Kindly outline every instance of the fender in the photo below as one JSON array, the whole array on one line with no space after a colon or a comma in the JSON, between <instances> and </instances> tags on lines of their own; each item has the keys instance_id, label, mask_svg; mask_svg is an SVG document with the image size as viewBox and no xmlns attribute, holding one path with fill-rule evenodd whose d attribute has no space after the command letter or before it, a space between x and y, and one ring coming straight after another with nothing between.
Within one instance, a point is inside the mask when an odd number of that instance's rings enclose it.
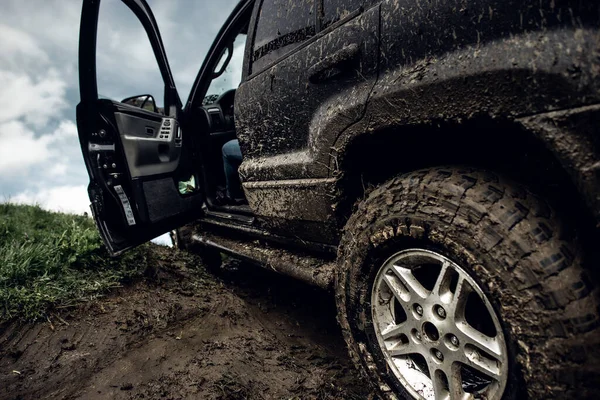
<instances>
[{"instance_id":1,"label":"fender","mask_svg":"<svg viewBox=\"0 0 600 400\"><path fill-rule=\"evenodd\" d=\"M596 219L597 225L600 229L600 135L598 123L600 119L600 104L573 109L553 112L526 117L518 120L527 130L533 133L555 156L570 176L584 201Z\"/></svg>"},{"instance_id":2,"label":"fender","mask_svg":"<svg viewBox=\"0 0 600 400\"><path fill-rule=\"evenodd\" d=\"M480 43L439 56L429 56L412 64L384 70L373 88L362 119L340 132L331 144L328 163L330 175L334 177L342 174L339 161L353 141L366 135L376 135L380 130L393 129L400 136L409 127L434 125L442 123L458 124L479 117L490 119L511 121L520 124L553 153L567 171L596 218L600 221L599 179L596 171L600 170L598 144L598 107L592 105L600 103L600 35L598 29L582 29L578 28L529 33L493 41L484 45Z\"/></svg>"}]
</instances>

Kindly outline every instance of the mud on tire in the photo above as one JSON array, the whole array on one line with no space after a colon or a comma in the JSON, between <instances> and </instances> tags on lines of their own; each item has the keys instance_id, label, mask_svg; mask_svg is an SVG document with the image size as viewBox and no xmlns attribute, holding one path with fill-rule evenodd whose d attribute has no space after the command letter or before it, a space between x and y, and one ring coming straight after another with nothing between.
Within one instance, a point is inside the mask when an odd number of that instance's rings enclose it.
<instances>
[{"instance_id":1,"label":"mud on tire","mask_svg":"<svg viewBox=\"0 0 600 400\"><path fill-rule=\"evenodd\" d=\"M393 254L411 247L432 249L463 267L479 285L492 304L501 322L508 349L509 361L508 383L503 398L596 398L600 385L600 325L598 289L585 272L581 250L576 241L562 226L553 209L540 199L519 185L491 173L473 169L449 167L418 171L398 177L378 187L359 206L346 225L338 255L339 262L336 278L336 298L339 321L352 358L368 377L383 398L408 397L400 382L389 369L375 337L371 311L371 289L376 275L383 262Z\"/></svg>"}]
</instances>

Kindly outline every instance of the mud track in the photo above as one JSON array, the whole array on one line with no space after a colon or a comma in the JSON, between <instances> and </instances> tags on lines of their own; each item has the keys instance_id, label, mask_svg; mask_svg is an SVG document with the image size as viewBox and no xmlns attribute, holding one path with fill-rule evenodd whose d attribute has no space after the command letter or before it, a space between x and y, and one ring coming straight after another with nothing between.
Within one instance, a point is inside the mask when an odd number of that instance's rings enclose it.
<instances>
[{"instance_id":1,"label":"mud track","mask_svg":"<svg viewBox=\"0 0 600 400\"><path fill-rule=\"evenodd\" d=\"M30 324L14 322L0 326L0 399L95 399L114 398L119 399L190 398L213 399L362 399L370 397L366 384L351 365L335 317L334 301L331 295L289 279L247 265L230 262L229 267L216 277L192 266L197 262L192 255L161 248L157 253L156 270L150 271L147 279L117 291L106 298L78 308L53 313L48 321Z\"/></svg>"}]
</instances>

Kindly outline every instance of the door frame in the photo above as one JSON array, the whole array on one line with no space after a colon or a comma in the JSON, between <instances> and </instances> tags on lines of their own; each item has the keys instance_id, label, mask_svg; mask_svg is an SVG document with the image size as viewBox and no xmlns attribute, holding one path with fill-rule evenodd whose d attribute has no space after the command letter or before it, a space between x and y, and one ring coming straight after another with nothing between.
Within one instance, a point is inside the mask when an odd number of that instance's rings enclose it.
<instances>
[{"instance_id":1,"label":"door frame","mask_svg":"<svg viewBox=\"0 0 600 400\"><path fill-rule=\"evenodd\" d=\"M98 24L101 0L83 0L79 41L79 58L80 102L77 107L77 123L81 149L90 180L88 190L93 215L105 244L111 254L115 255L155 237L202 215L202 203L204 195L200 184L194 195L175 196L172 192L169 197L149 195L142 186L150 182L157 184L169 177L174 180L168 186L177 192L177 174L185 170L186 161L192 159L183 149L181 131L177 128L178 118L183 116L181 103L156 21L146 0L121 0L134 14L145 30L161 74L164 87L164 112L160 114L110 100L98 99L98 89L96 63ZM174 170L151 172L144 178L133 179L128 161L132 155L126 156L123 146L124 139L157 144L162 156L167 151L177 157L170 160L159 158L161 163L178 161ZM114 120L117 112L143 120L148 119L160 124L160 130L154 130L150 137L136 137L137 127L132 131L123 131ZM155 206L162 201L173 214L166 212L149 216L149 198ZM117 160L112 166L114 172L99 167L101 157L107 156ZM203 171L189 170L199 178ZM193 147L188 138L185 146L189 149ZM158 160L147 165L162 165ZM106 129L103 140L102 129Z\"/></svg>"},{"instance_id":2,"label":"door frame","mask_svg":"<svg viewBox=\"0 0 600 400\"><path fill-rule=\"evenodd\" d=\"M101 0L84 0L82 8L79 41L79 54L78 58L79 66L80 97L81 102L96 101L98 97L96 64L97 34L99 11ZM182 106L168 61L158 26L149 6L145 0L121 0L136 16L146 32L154 53L164 84L164 99L165 115L174 116Z\"/></svg>"},{"instance_id":3,"label":"door frame","mask_svg":"<svg viewBox=\"0 0 600 400\"><path fill-rule=\"evenodd\" d=\"M215 65L219 60L221 56L221 49L230 37L232 31L239 30L241 24L247 12L250 14L250 25L247 39L251 38L252 23L255 17L252 11L256 2L257 4L261 0L243 0L238 3L221 28L215 38L202 64L196 77L184 108L184 115L194 108L201 106L204 95L207 90L212 80L211 76ZM242 83L247 78L246 61L247 55L244 53L244 58L242 76Z\"/></svg>"}]
</instances>

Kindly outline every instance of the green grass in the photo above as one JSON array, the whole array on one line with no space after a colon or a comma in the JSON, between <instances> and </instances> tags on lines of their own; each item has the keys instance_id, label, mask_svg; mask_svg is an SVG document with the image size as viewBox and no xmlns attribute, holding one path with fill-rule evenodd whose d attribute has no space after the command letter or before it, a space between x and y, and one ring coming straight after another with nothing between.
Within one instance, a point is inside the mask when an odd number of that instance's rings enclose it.
<instances>
[{"instance_id":1,"label":"green grass","mask_svg":"<svg viewBox=\"0 0 600 400\"><path fill-rule=\"evenodd\" d=\"M110 258L103 245L92 219L88 217L44 211L39 206L19 205L5 203L0 205L0 322L15 318L30 320L45 318L52 308L68 307L101 296L111 289L143 275L148 265L149 245L142 246L117 258Z\"/></svg>"}]
</instances>

